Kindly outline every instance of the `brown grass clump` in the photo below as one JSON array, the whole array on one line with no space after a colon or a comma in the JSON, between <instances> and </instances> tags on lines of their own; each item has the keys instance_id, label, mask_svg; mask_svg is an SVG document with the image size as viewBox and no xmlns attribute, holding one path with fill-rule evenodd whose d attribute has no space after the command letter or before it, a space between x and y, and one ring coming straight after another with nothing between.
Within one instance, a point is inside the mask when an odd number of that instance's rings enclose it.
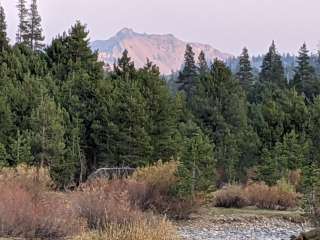
<instances>
[{"instance_id":1,"label":"brown grass clump","mask_svg":"<svg viewBox=\"0 0 320 240\"><path fill-rule=\"evenodd\" d=\"M89 228L92 229L102 230L111 223L118 224L126 224L132 222L139 214L137 210L133 206L130 201L128 191L128 186L125 180L116 180L110 181L99 179L83 187L82 191L75 192L70 194L71 203L75 212L82 218L86 219Z\"/></svg>"},{"instance_id":2,"label":"brown grass clump","mask_svg":"<svg viewBox=\"0 0 320 240\"><path fill-rule=\"evenodd\" d=\"M229 185L223 189L216 192L215 194L214 201L214 205L215 207L234 208L241 208L249 205L249 202L244 191L242 187L238 185Z\"/></svg>"},{"instance_id":3,"label":"brown grass clump","mask_svg":"<svg viewBox=\"0 0 320 240\"><path fill-rule=\"evenodd\" d=\"M142 182L146 184L148 186L152 188L157 188L158 191L162 193L167 194L171 187L175 185L177 183L178 179L176 175L179 166L179 162L175 161L171 161L164 163L160 161L156 163L156 164L142 168L140 168L133 174L132 179L137 181L138 182Z\"/></svg>"},{"instance_id":4,"label":"brown grass clump","mask_svg":"<svg viewBox=\"0 0 320 240\"><path fill-rule=\"evenodd\" d=\"M56 194L44 192L41 185L36 184L32 186L32 174L29 173L34 171L32 170L26 170L24 167L22 172L19 168L16 173L9 171L2 171L1 177L8 176L8 179L4 179L0 184L0 237L18 237L29 238L52 239L65 237L71 235L76 234L82 230L85 224L81 220L76 217L69 207L68 202L61 198Z\"/></svg>"},{"instance_id":5,"label":"brown grass clump","mask_svg":"<svg viewBox=\"0 0 320 240\"><path fill-rule=\"evenodd\" d=\"M9 184L13 183L17 186L21 186L28 191L48 191L52 189L54 185L49 173L48 169L44 168L40 168L30 167L24 164L22 164L14 168L0 168L0 182L3 183L9 183Z\"/></svg>"},{"instance_id":6,"label":"brown grass clump","mask_svg":"<svg viewBox=\"0 0 320 240\"><path fill-rule=\"evenodd\" d=\"M74 238L73 240L178 240L179 238L176 233L176 229L171 223L166 220L153 217L149 217L147 218L142 218L138 219L131 223L123 225L124 224L111 224L107 226L103 232L95 232L85 233L82 235Z\"/></svg>"},{"instance_id":7,"label":"brown grass clump","mask_svg":"<svg viewBox=\"0 0 320 240\"><path fill-rule=\"evenodd\" d=\"M294 208L297 206L299 198L299 194L296 193L294 189L290 184L280 181L277 185L270 187L263 183L256 183L249 185L245 188L245 191L251 204L263 209L281 210L285 210L290 208Z\"/></svg>"},{"instance_id":8,"label":"brown grass clump","mask_svg":"<svg viewBox=\"0 0 320 240\"><path fill-rule=\"evenodd\" d=\"M131 183L134 187L130 187L128 191L131 198L135 199L135 203L143 210L148 210L150 209L157 213L164 214L172 218L179 219L183 219L188 218L190 214L194 211L195 202L190 199L183 199L178 197L173 194L173 189L177 184L179 180L177 173L179 165L179 162L171 160L171 161L163 163L161 160L154 165L138 169L131 178Z\"/></svg>"},{"instance_id":9,"label":"brown grass clump","mask_svg":"<svg viewBox=\"0 0 320 240\"><path fill-rule=\"evenodd\" d=\"M217 191L214 195L214 204L216 207L235 208L240 208L248 206L255 206L262 209L281 210L285 210L297 207L299 201L300 195L295 191L295 187L287 182L288 181L281 180L274 186L269 186L262 182L260 183L251 183L244 187L239 185L230 185L221 190Z\"/></svg>"}]
</instances>

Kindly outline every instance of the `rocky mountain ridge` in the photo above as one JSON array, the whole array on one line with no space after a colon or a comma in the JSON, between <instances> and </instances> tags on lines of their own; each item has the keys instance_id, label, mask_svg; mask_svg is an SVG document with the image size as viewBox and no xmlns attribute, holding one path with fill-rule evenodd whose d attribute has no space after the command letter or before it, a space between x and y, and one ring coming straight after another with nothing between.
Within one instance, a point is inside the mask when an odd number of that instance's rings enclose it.
<instances>
[{"instance_id":1,"label":"rocky mountain ridge","mask_svg":"<svg viewBox=\"0 0 320 240\"><path fill-rule=\"evenodd\" d=\"M173 71L178 71L181 67L183 63L184 53L187 42L181 40L170 34L154 34L138 33L128 28L124 28L115 35L107 40L99 40L92 42L91 46L93 50L99 52L99 59L107 64L112 65L115 63L125 49L129 50L129 55L134 61L137 67L142 67L146 62L147 58L158 66L159 66L161 74L169 74ZM230 54L224 53L207 44L195 43L189 43L193 48L196 59L202 49L205 53L209 62L216 58L223 60L233 56Z\"/></svg>"}]
</instances>

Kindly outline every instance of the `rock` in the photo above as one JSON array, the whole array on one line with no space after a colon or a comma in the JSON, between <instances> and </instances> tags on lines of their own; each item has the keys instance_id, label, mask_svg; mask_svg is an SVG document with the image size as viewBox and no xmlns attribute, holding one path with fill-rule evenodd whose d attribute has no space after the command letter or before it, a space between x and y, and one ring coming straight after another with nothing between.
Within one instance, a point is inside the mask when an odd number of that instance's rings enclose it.
<instances>
[{"instance_id":1,"label":"rock","mask_svg":"<svg viewBox=\"0 0 320 240\"><path fill-rule=\"evenodd\" d=\"M320 228L318 229L317 229L304 233L303 233L299 236L295 238L294 237L290 239L297 240L320 240Z\"/></svg>"}]
</instances>

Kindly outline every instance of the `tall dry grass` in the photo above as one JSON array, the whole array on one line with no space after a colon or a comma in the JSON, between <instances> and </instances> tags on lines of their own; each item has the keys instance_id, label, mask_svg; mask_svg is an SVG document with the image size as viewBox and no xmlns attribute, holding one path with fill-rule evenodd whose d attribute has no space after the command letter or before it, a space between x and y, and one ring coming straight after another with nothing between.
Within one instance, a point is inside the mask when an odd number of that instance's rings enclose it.
<instances>
[{"instance_id":1,"label":"tall dry grass","mask_svg":"<svg viewBox=\"0 0 320 240\"><path fill-rule=\"evenodd\" d=\"M58 194L49 192L50 187L52 183L47 170L41 169L29 168L23 165L15 169L1 169L0 174L0 237L18 237L29 238L52 239L61 238L78 233L84 229L85 224L81 219L76 217L75 213L70 209L67 201Z\"/></svg>"},{"instance_id":2,"label":"tall dry grass","mask_svg":"<svg viewBox=\"0 0 320 240\"><path fill-rule=\"evenodd\" d=\"M103 232L88 232L74 238L73 240L178 240L179 238L176 232L175 228L170 222L163 218L161 219L153 217L147 218L141 218L134 221L128 224L109 224Z\"/></svg>"},{"instance_id":3,"label":"tall dry grass","mask_svg":"<svg viewBox=\"0 0 320 240\"><path fill-rule=\"evenodd\" d=\"M153 165L138 169L131 178L132 183L135 188L130 188L129 191L131 197L135 196L135 201L141 209L146 210L150 209L157 213L164 214L171 218L180 219L186 219L195 209L197 205L193 199L188 199L180 198L174 194L174 189L177 185L179 178L177 175L178 169L180 162L172 160L168 162L160 161ZM140 193L136 194L138 190Z\"/></svg>"},{"instance_id":4,"label":"tall dry grass","mask_svg":"<svg viewBox=\"0 0 320 240\"><path fill-rule=\"evenodd\" d=\"M109 181L101 179L84 185L72 192L56 192L47 169L37 169L23 165L13 169L7 168L0 170L0 237L35 239L59 239L77 236L88 231L98 231L99 233L89 233L81 235L78 239L100 239L119 240L123 239L142 240L169 240L177 239L174 227L167 220L155 217L149 210L165 213L177 206L183 206L169 194L171 185L175 183L176 177L172 169L175 165L171 162L167 164L158 163L156 167L149 167L145 169L140 169L136 175L130 179L121 179ZM175 208L179 211L185 212L184 208ZM160 177L162 173L166 173L168 177ZM152 170L158 171L153 177Z\"/></svg>"},{"instance_id":5,"label":"tall dry grass","mask_svg":"<svg viewBox=\"0 0 320 240\"><path fill-rule=\"evenodd\" d=\"M214 204L216 207L235 208L240 208L248 206L255 206L262 209L281 210L285 210L297 207L299 203L300 195L295 191L295 187L289 183L284 181L280 181L274 186L269 186L262 182L257 182L251 183L246 186L236 185L230 185L221 190L217 191L214 195Z\"/></svg>"}]
</instances>

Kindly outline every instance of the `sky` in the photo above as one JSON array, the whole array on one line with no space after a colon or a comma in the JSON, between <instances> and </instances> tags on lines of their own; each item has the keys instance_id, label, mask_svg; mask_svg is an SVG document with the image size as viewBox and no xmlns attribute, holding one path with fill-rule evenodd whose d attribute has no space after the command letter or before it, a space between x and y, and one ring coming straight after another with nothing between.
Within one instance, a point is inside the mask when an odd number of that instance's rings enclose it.
<instances>
[{"instance_id":1,"label":"sky","mask_svg":"<svg viewBox=\"0 0 320 240\"><path fill-rule=\"evenodd\" d=\"M164 34L170 33L185 41L207 43L220 50L238 56L244 46L248 47L251 54L262 54L266 52L272 40L276 41L278 49L281 53L296 53L301 45L306 42L310 50L316 51L320 41L320 0L38 0L39 10L42 17L42 23L47 43L56 35L65 31L77 20L87 24L91 40L105 40L112 36L125 27L132 28L135 32ZM11 40L15 40L15 35L17 23L16 0L0 0L6 12L9 36Z\"/></svg>"}]
</instances>

